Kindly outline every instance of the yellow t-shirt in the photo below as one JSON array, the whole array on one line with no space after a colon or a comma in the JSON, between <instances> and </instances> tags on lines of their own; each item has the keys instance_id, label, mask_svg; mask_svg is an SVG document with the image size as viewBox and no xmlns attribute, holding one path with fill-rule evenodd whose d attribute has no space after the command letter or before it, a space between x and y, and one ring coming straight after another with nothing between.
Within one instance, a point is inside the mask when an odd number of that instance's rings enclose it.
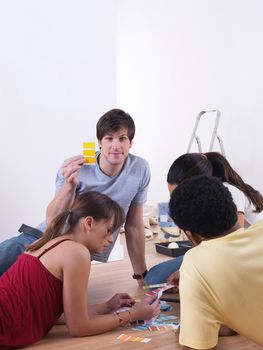
<instances>
[{"instance_id":1,"label":"yellow t-shirt","mask_svg":"<svg viewBox=\"0 0 263 350\"><path fill-rule=\"evenodd\" d=\"M181 310L180 331L180 344L197 349L205 349L215 347L218 341L218 332L221 324L224 324L257 343L263 346L263 333L262 329L263 311L263 220L251 226L245 230L241 229L219 238L204 241L198 246L193 248L186 253L180 270L180 306Z\"/></svg>"}]
</instances>

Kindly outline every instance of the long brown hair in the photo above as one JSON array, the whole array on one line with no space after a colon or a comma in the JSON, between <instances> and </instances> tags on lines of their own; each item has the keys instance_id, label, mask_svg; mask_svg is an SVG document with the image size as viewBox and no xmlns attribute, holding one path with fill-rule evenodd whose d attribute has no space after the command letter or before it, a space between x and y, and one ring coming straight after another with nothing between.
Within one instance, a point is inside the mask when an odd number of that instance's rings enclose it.
<instances>
[{"instance_id":1,"label":"long brown hair","mask_svg":"<svg viewBox=\"0 0 263 350\"><path fill-rule=\"evenodd\" d=\"M168 184L175 185L179 185L183 180L191 178L197 175L204 175L217 177L223 182L227 182L238 188L248 198L249 202L254 204L255 208L255 212L260 213L263 209L263 197L260 192L256 190L250 185L245 183L233 168L224 156L217 152L209 152L205 153L188 153L182 155L175 160L168 171L167 180Z\"/></svg>"},{"instance_id":2,"label":"long brown hair","mask_svg":"<svg viewBox=\"0 0 263 350\"><path fill-rule=\"evenodd\" d=\"M74 229L74 228L82 217L92 216L95 221L103 220L109 220L114 217L112 232L119 228L124 223L125 217L124 211L119 205L119 204L106 195L95 191L89 191L91 192L86 192L76 197L70 210L65 211L55 217L50 223L41 238L27 247L27 251L34 251L40 248L49 241L55 238L63 235Z\"/></svg>"},{"instance_id":3,"label":"long brown hair","mask_svg":"<svg viewBox=\"0 0 263 350\"><path fill-rule=\"evenodd\" d=\"M212 164L213 170L212 176L219 178L223 182L227 182L238 188L240 190L245 194L249 201L253 203L256 209L255 212L260 213L263 209L263 197L260 192L256 190L250 185L245 183L235 170L231 166L227 159L218 152L208 152L204 154L207 155L206 156Z\"/></svg>"}]
</instances>

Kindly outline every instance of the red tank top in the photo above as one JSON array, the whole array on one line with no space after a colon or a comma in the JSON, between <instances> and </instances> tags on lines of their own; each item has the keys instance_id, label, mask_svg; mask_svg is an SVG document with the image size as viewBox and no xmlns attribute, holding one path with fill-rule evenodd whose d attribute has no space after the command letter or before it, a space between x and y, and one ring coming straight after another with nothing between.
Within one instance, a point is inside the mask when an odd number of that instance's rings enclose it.
<instances>
[{"instance_id":1,"label":"red tank top","mask_svg":"<svg viewBox=\"0 0 263 350\"><path fill-rule=\"evenodd\" d=\"M0 350L27 346L39 340L45 336L61 315L63 311L63 299L62 292L63 282L50 273L40 261L39 258L48 251L52 249L59 244L70 239L64 239L47 248L42 254L37 257L27 254L21 254L16 261L0 278Z\"/></svg>"}]
</instances>

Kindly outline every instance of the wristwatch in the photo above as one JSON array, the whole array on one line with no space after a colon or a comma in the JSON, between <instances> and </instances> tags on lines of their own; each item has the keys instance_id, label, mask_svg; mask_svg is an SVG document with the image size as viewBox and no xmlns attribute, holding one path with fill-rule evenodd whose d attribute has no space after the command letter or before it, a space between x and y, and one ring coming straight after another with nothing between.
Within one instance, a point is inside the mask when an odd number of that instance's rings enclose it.
<instances>
[{"instance_id":1,"label":"wristwatch","mask_svg":"<svg viewBox=\"0 0 263 350\"><path fill-rule=\"evenodd\" d=\"M142 274L133 274L132 277L133 279L137 279L137 280L141 279L145 279L143 278L147 275L148 271L149 270L145 270Z\"/></svg>"}]
</instances>

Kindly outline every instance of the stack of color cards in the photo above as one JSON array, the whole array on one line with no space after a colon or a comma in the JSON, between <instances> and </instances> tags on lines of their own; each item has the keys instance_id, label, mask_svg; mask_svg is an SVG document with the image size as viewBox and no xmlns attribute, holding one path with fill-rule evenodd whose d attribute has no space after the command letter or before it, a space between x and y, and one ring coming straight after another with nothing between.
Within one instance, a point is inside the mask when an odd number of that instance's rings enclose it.
<instances>
[{"instance_id":1,"label":"stack of color cards","mask_svg":"<svg viewBox=\"0 0 263 350\"><path fill-rule=\"evenodd\" d=\"M83 154L86 164L94 164L95 162L95 142L83 142Z\"/></svg>"}]
</instances>

